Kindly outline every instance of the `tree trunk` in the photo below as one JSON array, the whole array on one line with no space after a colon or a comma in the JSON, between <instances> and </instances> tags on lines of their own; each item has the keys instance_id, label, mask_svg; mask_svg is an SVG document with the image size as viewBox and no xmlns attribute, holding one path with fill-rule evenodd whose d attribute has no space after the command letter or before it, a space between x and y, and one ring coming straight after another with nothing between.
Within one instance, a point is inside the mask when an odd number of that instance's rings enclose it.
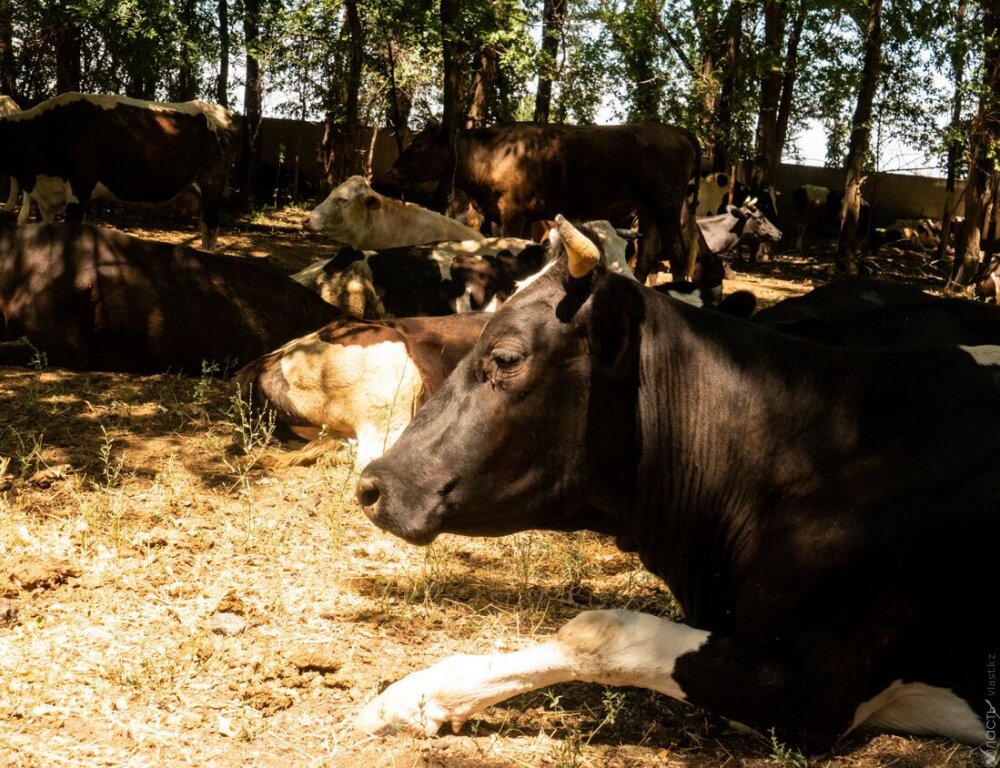
<instances>
[{"instance_id":1,"label":"tree trunk","mask_svg":"<svg viewBox=\"0 0 1000 768\"><path fill-rule=\"evenodd\" d=\"M392 38L388 38L386 42L387 46L387 60L389 68L390 100L391 121L393 129L393 135L398 154L402 154L404 148L402 132L406 126L400 108L399 93L396 80L395 57Z\"/></svg>"},{"instance_id":2,"label":"tree trunk","mask_svg":"<svg viewBox=\"0 0 1000 768\"><path fill-rule=\"evenodd\" d=\"M242 168L240 202L245 207L249 207L253 201L253 182L259 160L259 133L261 124L263 87L260 63L257 54L257 48L259 44L260 0L245 0L243 27L246 47L246 55L244 101L244 116L242 134Z\"/></svg>"},{"instance_id":3,"label":"tree trunk","mask_svg":"<svg viewBox=\"0 0 1000 768\"><path fill-rule=\"evenodd\" d=\"M338 119L332 109L328 113L323 139L324 163L327 181L330 186L335 186L350 176L363 171L363 158L359 152L360 124L359 106L364 44L363 30L356 0L344 0L344 28L347 32L349 49L349 59L347 80L343 88L343 98L344 110L342 119ZM340 77L339 67L335 63L332 69L333 77ZM330 87L333 92L341 90L338 82Z\"/></svg>"},{"instance_id":4,"label":"tree trunk","mask_svg":"<svg viewBox=\"0 0 1000 768\"><path fill-rule=\"evenodd\" d=\"M543 0L541 58L533 118L535 122L548 123L551 105L553 80L555 76L557 59L563 21L566 8L566 0Z\"/></svg>"},{"instance_id":5,"label":"tree trunk","mask_svg":"<svg viewBox=\"0 0 1000 768\"><path fill-rule=\"evenodd\" d=\"M21 96L17 90L16 79L16 70L13 43L13 13L10 0L0 0L0 93L10 95L20 104Z\"/></svg>"},{"instance_id":6,"label":"tree trunk","mask_svg":"<svg viewBox=\"0 0 1000 768\"><path fill-rule=\"evenodd\" d=\"M742 32L743 4L740 0L731 0L725 16L715 34L716 48L713 59L721 72L721 81L713 112L714 141L713 146L713 171L728 172L733 160L734 149L732 139L732 130L735 98L738 81L738 62Z\"/></svg>"},{"instance_id":7,"label":"tree trunk","mask_svg":"<svg viewBox=\"0 0 1000 768\"><path fill-rule=\"evenodd\" d=\"M873 103L877 85L881 61L882 35L882 0L870 0L869 10L865 33L865 51L861 85L854 114L845 171L844 194L840 214L840 228L836 261L838 271L853 274L857 274L858 226L861 203L861 189L864 178L864 159L870 140Z\"/></svg>"},{"instance_id":8,"label":"tree trunk","mask_svg":"<svg viewBox=\"0 0 1000 768\"><path fill-rule=\"evenodd\" d=\"M997 163L994 155L996 142L1000 139L1000 63L1000 9L995 2L986 2L984 6L983 86L977 113L970 135L970 144L973 159L971 165L965 193L965 220L957 229L955 257L950 280L961 285L966 285L974 278L978 267L980 242L993 199L998 193L996 187Z\"/></svg>"},{"instance_id":9,"label":"tree trunk","mask_svg":"<svg viewBox=\"0 0 1000 768\"><path fill-rule=\"evenodd\" d=\"M196 44L194 37L197 32L197 10L195 0L185 0L177 5L177 19L184 30L179 41L181 46L175 91L172 100L179 101L188 101L194 99L198 96L199 78L197 68L198 63L194 52Z\"/></svg>"},{"instance_id":10,"label":"tree trunk","mask_svg":"<svg viewBox=\"0 0 1000 768\"><path fill-rule=\"evenodd\" d=\"M81 85L82 29L77 23L70 23L65 25L60 24L56 31L56 93L63 93L69 91L80 91Z\"/></svg>"},{"instance_id":11,"label":"tree trunk","mask_svg":"<svg viewBox=\"0 0 1000 768\"><path fill-rule=\"evenodd\" d=\"M751 179L751 187L757 191L775 185L780 158L778 146L777 124L779 103L781 99L783 73L780 65L785 22L785 5L783 0L765 0L764 9L765 28L763 45L764 69L760 85L761 95L756 134L757 149Z\"/></svg>"},{"instance_id":12,"label":"tree trunk","mask_svg":"<svg viewBox=\"0 0 1000 768\"><path fill-rule=\"evenodd\" d=\"M228 93L229 75L230 35L228 13L228 0L218 0L218 28L220 40L220 51L219 72L216 82L216 92L215 97L218 104L228 109L229 105Z\"/></svg>"},{"instance_id":13,"label":"tree trunk","mask_svg":"<svg viewBox=\"0 0 1000 768\"><path fill-rule=\"evenodd\" d=\"M946 258L951 232L958 165L960 159L962 146L957 136L963 108L963 87L966 47L964 43L964 24L967 11L967 0L959 0L958 5L954 40L951 55L955 87L953 96L950 128L952 137L947 149L946 194L942 216L942 228L938 256L940 260Z\"/></svg>"},{"instance_id":14,"label":"tree trunk","mask_svg":"<svg viewBox=\"0 0 1000 768\"><path fill-rule=\"evenodd\" d=\"M440 0L440 13L442 44L443 82L443 111L442 122L445 127L450 129L462 126L465 122L464 107L466 94L465 90L466 60L468 48L459 25L461 14L461 0Z\"/></svg>"},{"instance_id":15,"label":"tree trunk","mask_svg":"<svg viewBox=\"0 0 1000 768\"><path fill-rule=\"evenodd\" d=\"M466 123L466 127L473 128L483 127L488 123L491 112L493 112L496 100L496 81L499 68L499 53L493 45L485 45L478 51L478 68L473 72L470 100Z\"/></svg>"},{"instance_id":16,"label":"tree trunk","mask_svg":"<svg viewBox=\"0 0 1000 768\"><path fill-rule=\"evenodd\" d=\"M781 94L776 123L777 156L779 165L787 135L787 130L791 114L793 99L794 88L796 80L798 59L798 48L806 15L804 3L800 0L796 3L792 28L789 33L786 49L781 90Z\"/></svg>"}]
</instances>

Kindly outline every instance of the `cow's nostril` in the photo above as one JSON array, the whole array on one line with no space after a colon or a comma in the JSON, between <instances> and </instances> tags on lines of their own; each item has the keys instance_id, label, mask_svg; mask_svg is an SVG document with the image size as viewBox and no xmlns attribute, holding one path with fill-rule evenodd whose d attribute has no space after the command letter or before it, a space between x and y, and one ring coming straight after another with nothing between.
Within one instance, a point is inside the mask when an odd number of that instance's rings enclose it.
<instances>
[{"instance_id":1,"label":"cow's nostril","mask_svg":"<svg viewBox=\"0 0 1000 768\"><path fill-rule=\"evenodd\" d=\"M380 492L376 478L370 475L364 475L359 479L356 491L356 495L360 504L366 511L374 507L378 502L380 498Z\"/></svg>"}]
</instances>

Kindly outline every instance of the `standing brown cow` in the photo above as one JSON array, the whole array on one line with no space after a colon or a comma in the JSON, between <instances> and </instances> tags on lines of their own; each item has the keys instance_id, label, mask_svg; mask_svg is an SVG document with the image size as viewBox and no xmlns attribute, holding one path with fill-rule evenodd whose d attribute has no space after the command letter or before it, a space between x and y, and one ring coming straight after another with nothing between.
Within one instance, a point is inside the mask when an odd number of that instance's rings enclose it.
<instances>
[{"instance_id":1,"label":"standing brown cow","mask_svg":"<svg viewBox=\"0 0 1000 768\"><path fill-rule=\"evenodd\" d=\"M389 174L398 183L409 184L437 180L454 180L454 185L480 203L488 217L501 222L503 236L524 236L528 222L554 218L557 213L576 219L618 219L637 209L644 229L651 222L662 235L675 277L687 274L693 260L683 242L698 245L692 217L686 217L687 238L681 238L688 180L700 170L700 146L694 134L677 127L652 122L630 125L604 126L580 126L516 123L452 132L433 124L425 127L395 162ZM634 273L643 282L653 267L655 253L644 254Z\"/></svg>"}]
</instances>

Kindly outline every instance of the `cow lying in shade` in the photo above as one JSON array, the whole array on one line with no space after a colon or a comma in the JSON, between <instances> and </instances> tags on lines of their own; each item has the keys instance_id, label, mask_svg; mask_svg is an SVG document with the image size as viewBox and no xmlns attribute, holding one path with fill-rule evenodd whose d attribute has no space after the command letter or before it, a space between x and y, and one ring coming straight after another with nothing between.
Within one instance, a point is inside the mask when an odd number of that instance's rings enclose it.
<instances>
[{"instance_id":1,"label":"cow lying in shade","mask_svg":"<svg viewBox=\"0 0 1000 768\"><path fill-rule=\"evenodd\" d=\"M82 222L89 202L98 192L102 198L135 203L165 203L182 196L199 200L202 248L213 248L219 225L219 212L235 150L236 131L227 109L196 100L182 103L155 103L121 96L63 93L30 109L0 118L0 171L8 172L38 204L44 224L52 222L56 213L65 208L67 223ZM28 214L28 207L22 208L22 218Z\"/></svg>"},{"instance_id":2,"label":"cow lying in shade","mask_svg":"<svg viewBox=\"0 0 1000 768\"><path fill-rule=\"evenodd\" d=\"M308 230L322 233L357 250L379 250L446 241L480 240L484 237L477 231L441 214L382 195L374 190L362 176L353 176L335 188L325 200L311 212L303 222L303 227Z\"/></svg>"},{"instance_id":3,"label":"cow lying in shade","mask_svg":"<svg viewBox=\"0 0 1000 768\"><path fill-rule=\"evenodd\" d=\"M874 280L846 280L817 288L804 296L785 300L759 312L753 318L755 323L790 335L838 347L867 348L908 346L1000 344L1000 308L959 298L939 298L910 287Z\"/></svg>"},{"instance_id":4,"label":"cow lying in shade","mask_svg":"<svg viewBox=\"0 0 1000 768\"><path fill-rule=\"evenodd\" d=\"M171 372L200 373L205 361L244 363L341 315L337 310L286 276L256 261L217 255L178 245L143 240L94 225L50 225L0 226L0 340L11 342L25 336L52 364L77 370L100 370L139 373ZM21 362L24 356L23 345L4 344L0 350L0 361Z\"/></svg>"},{"instance_id":5,"label":"cow lying in shade","mask_svg":"<svg viewBox=\"0 0 1000 768\"><path fill-rule=\"evenodd\" d=\"M531 241L512 238L492 238L482 241L464 241L398 248L366 253L349 248L342 249L335 257L312 265L293 276L295 280L315 290L326 300L354 317L372 319L394 316L442 315L488 309L493 302L501 303L513 293L516 282L538 271L547 259L546 247Z\"/></svg>"},{"instance_id":6,"label":"cow lying in shade","mask_svg":"<svg viewBox=\"0 0 1000 768\"><path fill-rule=\"evenodd\" d=\"M357 485L358 502L374 524L414 544L428 544L442 533L493 537L529 529L592 530L607 534L666 582L683 609L686 624L630 611L589 611L572 620L548 642L509 654L454 657L393 684L365 707L356 723L367 733L404 728L431 735L444 723L456 728L483 708L530 690L569 680L646 687L809 748L828 748L841 735L862 726L947 736L975 745L985 742L997 701L983 670L997 650L993 603L1000 497L1000 346L864 350L836 349L794 339L748 323L693 309L605 271L597 248L561 223L566 253L558 264L493 315L475 345L388 452L365 469Z\"/></svg>"},{"instance_id":7,"label":"cow lying in shade","mask_svg":"<svg viewBox=\"0 0 1000 768\"><path fill-rule=\"evenodd\" d=\"M358 438L355 462L359 470L390 447L411 419L414 412L436 391L460 359L470 350L485 323L487 315L474 313L439 317L422 317L370 322L347 319L337 320L252 362L234 375L234 385L255 407L271 409L279 425L312 442L302 450L267 456L270 465L293 465L316 460L329 446L321 437Z\"/></svg>"}]
</instances>

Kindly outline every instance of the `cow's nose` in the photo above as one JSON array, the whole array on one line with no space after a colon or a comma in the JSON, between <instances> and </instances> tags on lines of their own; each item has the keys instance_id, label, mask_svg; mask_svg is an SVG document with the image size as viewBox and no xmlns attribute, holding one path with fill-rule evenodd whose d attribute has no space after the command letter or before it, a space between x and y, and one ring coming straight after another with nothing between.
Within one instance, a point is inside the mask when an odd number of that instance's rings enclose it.
<instances>
[{"instance_id":1,"label":"cow's nose","mask_svg":"<svg viewBox=\"0 0 1000 768\"><path fill-rule=\"evenodd\" d=\"M311 230L313 229L310 216L306 216L306 217L302 219L301 224L302 228L307 230Z\"/></svg>"},{"instance_id":2,"label":"cow's nose","mask_svg":"<svg viewBox=\"0 0 1000 768\"><path fill-rule=\"evenodd\" d=\"M376 514L381 495L377 478L374 474L363 473L358 482L356 490L356 497L364 512L370 519Z\"/></svg>"}]
</instances>

